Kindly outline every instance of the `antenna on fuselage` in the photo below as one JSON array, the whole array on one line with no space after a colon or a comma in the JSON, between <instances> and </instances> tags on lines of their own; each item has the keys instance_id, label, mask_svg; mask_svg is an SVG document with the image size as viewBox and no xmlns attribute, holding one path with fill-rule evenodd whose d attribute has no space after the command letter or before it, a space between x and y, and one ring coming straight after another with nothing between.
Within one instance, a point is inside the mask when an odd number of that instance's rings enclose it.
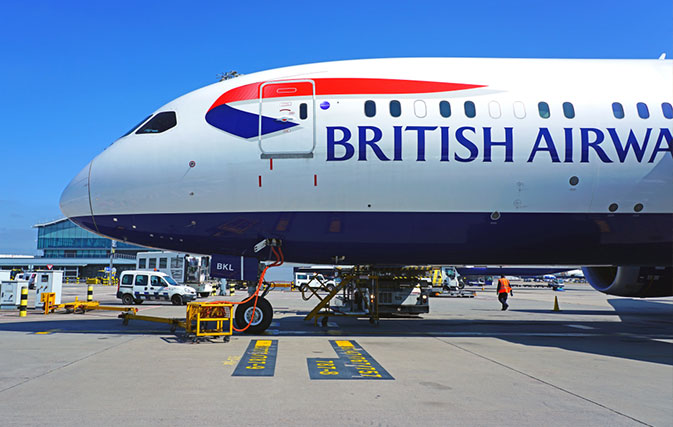
<instances>
[{"instance_id":1,"label":"antenna on fuselage","mask_svg":"<svg viewBox=\"0 0 673 427\"><path fill-rule=\"evenodd\" d=\"M224 73L220 73L216 76L218 77L220 82L223 81L235 78L240 76L243 74L240 74L236 71L229 71Z\"/></svg>"}]
</instances>

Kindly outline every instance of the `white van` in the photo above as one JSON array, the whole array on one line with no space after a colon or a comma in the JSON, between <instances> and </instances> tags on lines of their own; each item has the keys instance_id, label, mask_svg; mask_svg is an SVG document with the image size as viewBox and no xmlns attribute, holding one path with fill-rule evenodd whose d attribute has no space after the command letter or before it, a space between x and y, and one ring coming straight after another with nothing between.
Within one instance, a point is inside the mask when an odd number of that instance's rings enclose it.
<instances>
[{"instance_id":1,"label":"white van","mask_svg":"<svg viewBox=\"0 0 673 427\"><path fill-rule=\"evenodd\" d=\"M162 271L174 279L177 283L186 285L194 288L201 297L208 297L213 292L213 285L218 282L209 278L210 262L210 257L198 255L187 255L180 253L165 251L151 251L149 252L138 252L136 256L136 270Z\"/></svg>"},{"instance_id":2,"label":"white van","mask_svg":"<svg viewBox=\"0 0 673 427\"><path fill-rule=\"evenodd\" d=\"M301 290L303 287L316 289L324 286L329 291L335 288L336 284L333 279L326 279L322 274L318 274L301 272L297 272L295 275L295 287Z\"/></svg>"},{"instance_id":3,"label":"white van","mask_svg":"<svg viewBox=\"0 0 673 427\"><path fill-rule=\"evenodd\" d=\"M196 299L196 292L194 288L187 286L178 284L166 273L160 272L133 270L123 272L118 283L117 294L117 298L120 298L125 305L140 304L145 301L161 300L166 301L171 301L173 305L181 305Z\"/></svg>"}]
</instances>

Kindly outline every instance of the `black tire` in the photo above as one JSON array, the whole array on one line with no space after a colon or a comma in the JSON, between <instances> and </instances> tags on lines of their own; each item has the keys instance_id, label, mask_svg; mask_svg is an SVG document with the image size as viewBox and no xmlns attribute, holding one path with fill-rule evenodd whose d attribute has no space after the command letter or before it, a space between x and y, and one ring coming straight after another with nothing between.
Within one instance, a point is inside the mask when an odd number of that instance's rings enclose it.
<instances>
[{"instance_id":1,"label":"black tire","mask_svg":"<svg viewBox=\"0 0 673 427\"><path fill-rule=\"evenodd\" d=\"M259 297L257 301L256 314L252 323L244 332L250 334L259 334L265 331L271 324L273 317L273 310L271 305L267 299ZM238 306L235 312L235 319L238 328L243 328L247 326L249 320L252 315L252 310L255 301L254 298L246 303ZM256 317L261 314L261 318ZM248 315L246 319L246 311Z\"/></svg>"},{"instance_id":2,"label":"black tire","mask_svg":"<svg viewBox=\"0 0 673 427\"><path fill-rule=\"evenodd\" d=\"M171 301L173 305L181 305L183 304L183 300L181 296L177 294L176 294L171 297Z\"/></svg>"},{"instance_id":3,"label":"black tire","mask_svg":"<svg viewBox=\"0 0 673 427\"><path fill-rule=\"evenodd\" d=\"M132 295L130 294L123 294L121 299L123 305L131 305L135 304L135 301Z\"/></svg>"}]
</instances>

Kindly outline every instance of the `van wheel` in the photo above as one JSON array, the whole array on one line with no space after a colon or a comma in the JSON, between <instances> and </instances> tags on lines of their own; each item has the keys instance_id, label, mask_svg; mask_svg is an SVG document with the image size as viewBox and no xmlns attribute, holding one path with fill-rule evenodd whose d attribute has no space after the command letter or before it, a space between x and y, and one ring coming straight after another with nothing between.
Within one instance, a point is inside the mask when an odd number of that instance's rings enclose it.
<instances>
[{"instance_id":1,"label":"van wheel","mask_svg":"<svg viewBox=\"0 0 673 427\"><path fill-rule=\"evenodd\" d=\"M133 296L130 294L124 294L122 297L122 304L125 305L133 305L135 301L134 300Z\"/></svg>"},{"instance_id":2,"label":"van wheel","mask_svg":"<svg viewBox=\"0 0 673 427\"><path fill-rule=\"evenodd\" d=\"M254 317L253 314L254 298L244 304L238 306L235 313L235 319L238 328L245 328L250 322L250 326L245 331L245 333L254 334L259 334L265 331L271 324L273 317L273 310L271 305L267 299L260 297L257 301L257 305L254 311Z\"/></svg>"},{"instance_id":3,"label":"van wheel","mask_svg":"<svg viewBox=\"0 0 673 427\"><path fill-rule=\"evenodd\" d=\"M181 296L176 294L171 298L171 301L173 305L182 305L183 303L182 298Z\"/></svg>"}]
</instances>

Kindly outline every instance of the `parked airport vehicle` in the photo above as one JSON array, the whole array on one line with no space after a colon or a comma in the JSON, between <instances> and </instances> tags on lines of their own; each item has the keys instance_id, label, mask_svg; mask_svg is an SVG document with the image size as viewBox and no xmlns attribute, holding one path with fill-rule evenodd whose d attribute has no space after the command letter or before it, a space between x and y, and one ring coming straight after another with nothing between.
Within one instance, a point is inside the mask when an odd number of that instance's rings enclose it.
<instances>
[{"instance_id":1,"label":"parked airport vehicle","mask_svg":"<svg viewBox=\"0 0 673 427\"><path fill-rule=\"evenodd\" d=\"M365 265L584 265L585 278L598 290L613 295L647 297L673 295L673 132L673 62L669 60L564 60L556 59L415 58L359 60L304 65L254 73L218 82L169 102L101 153L77 174L61 196L61 209L72 221L94 232L137 244L193 253L270 257L269 248L254 250L261 241L275 240L288 262Z\"/></svg>"},{"instance_id":2,"label":"parked airport vehicle","mask_svg":"<svg viewBox=\"0 0 673 427\"><path fill-rule=\"evenodd\" d=\"M179 284L166 273L157 271L137 270L129 270L122 273L119 282L116 296L126 305L137 304L141 304L146 301L169 301L174 305L181 305L196 299L196 290L189 286Z\"/></svg>"},{"instance_id":3,"label":"parked airport vehicle","mask_svg":"<svg viewBox=\"0 0 673 427\"><path fill-rule=\"evenodd\" d=\"M217 282L209 278L210 261L210 257L204 256L197 256L165 251L160 252L154 251L149 252L138 252L136 256L136 269L141 270L161 271L171 277L179 284L183 284L194 288L199 296L204 297L211 295L213 288Z\"/></svg>"},{"instance_id":4,"label":"parked airport vehicle","mask_svg":"<svg viewBox=\"0 0 673 427\"><path fill-rule=\"evenodd\" d=\"M432 293L440 293L444 291L456 290L464 288L465 284L460 280L460 276L454 266L439 266L432 270L431 289L430 289Z\"/></svg>"},{"instance_id":5,"label":"parked airport vehicle","mask_svg":"<svg viewBox=\"0 0 673 427\"><path fill-rule=\"evenodd\" d=\"M97 271L96 276L87 278L86 281L87 284L103 284L101 285L115 284L117 279L115 270L110 272L104 269Z\"/></svg>"},{"instance_id":6,"label":"parked airport vehicle","mask_svg":"<svg viewBox=\"0 0 673 427\"><path fill-rule=\"evenodd\" d=\"M316 289L322 287L329 291L335 288L335 282L333 278L327 279L320 273L306 272L295 272L295 279L294 283L296 288L301 289L307 287Z\"/></svg>"}]
</instances>

